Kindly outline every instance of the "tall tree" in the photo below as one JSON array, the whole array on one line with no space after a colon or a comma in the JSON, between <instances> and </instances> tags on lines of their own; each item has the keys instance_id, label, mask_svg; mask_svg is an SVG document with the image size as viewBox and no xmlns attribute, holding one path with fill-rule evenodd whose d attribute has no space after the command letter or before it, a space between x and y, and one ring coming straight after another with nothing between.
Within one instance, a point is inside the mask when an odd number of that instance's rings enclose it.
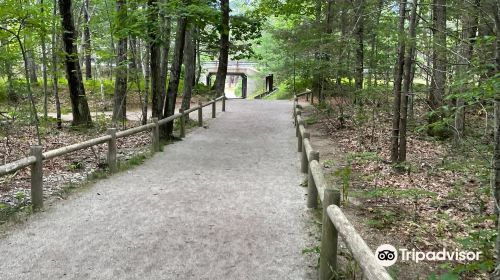
<instances>
[{"instance_id":1,"label":"tall tree","mask_svg":"<svg viewBox=\"0 0 500 280\"><path fill-rule=\"evenodd\" d=\"M494 194L495 203L497 218L497 231L496 250L497 254L496 265L497 266L493 274L494 278L492 279L500 279L500 254L500 93L496 92L494 96L494 116L495 120L494 129L494 139L493 143L494 147L492 163L491 180L491 187ZM493 18L495 25L496 38L495 42L496 80L500 79L500 5L498 1L490 0L488 4L491 8Z\"/></svg>"},{"instance_id":2,"label":"tall tree","mask_svg":"<svg viewBox=\"0 0 500 280\"><path fill-rule=\"evenodd\" d=\"M57 128L62 130L61 106L59 97L58 78L58 56L57 23L56 19L57 13L57 0L53 0L52 29L51 44L52 50L51 48L52 56L52 77L53 93L55 101L56 112Z\"/></svg>"},{"instance_id":3,"label":"tall tree","mask_svg":"<svg viewBox=\"0 0 500 280\"><path fill-rule=\"evenodd\" d=\"M230 27L229 23L230 19L229 17L230 9L229 0L220 0L221 12L221 23L219 28L220 36L220 43L219 41L220 49L219 58L218 69L215 82L215 87L216 95L220 96L224 94L225 85L227 73L229 54L229 46Z\"/></svg>"},{"instance_id":4,"label":"tall tree","mask_svg":"<svg viewBox=\"0 0 500 280\"><path fill-rule=\"evenodd\" d=\"M473 42L477 32L477 26L478 22L477 11L479 4L479 0L476 0L476 5L470 5L466 2L464 2L464 7L473 13L463 13L461 16L461 22L462 26L460 54L458 58L458 63L456 71L456 76L459 84L461 84L460 89L462 93L466 92L470 86L469 83L470 78L467 72L470 68L473 50ZM465 125L465 103L463 98L459 97L456 100L455 125L455 129L454 133L455 141L459 141L463 134Z\"/></svg>"},{"instance_id":5,"label":"tall tree","mask_svg":"<svg viewBox=\"0 0 500 280\"><path fill-rule=\"evenodd\" d=\"M186 33L187 23L187 19L185 16L181 16L177 22L177 29L175 42L174 53L170 74L170 78L168 84L167 97L165 107L164 116L167 117L171 116L175 113L175 109L182 66L184 48ZM169 122L162 131L162 136L165 137L172 138L173 128L173 122Z\"/></svg>"},{"instance_id":6,"label":"tall tree","mask_svg":"<svg viewBox=\"0 0 500 280\"><path fill-rule=\"evenodd\" d=\"M126 0L117 0L116 3L117 31L116 33L118 38L117 51L117 61L115 85L114 98L113 121L121 121L126 119L126 100L128 73L127 74L128 66L127 52L128 46L128 35L125 28L126 24L127 13Z\"/></svg>"},{"instance_id":7,"label":"tall tree","mask_svg":"<svg viewBox=\"0 0 500 280\"><path fill-rule=\"evenodd\" d=\"M404 70L404 64L405 46L406 48L405 39L405 29L406 7L406 0L401 0L399 3L399 15L398 36L398 40L397 61L395 67L394 80L393 93L394 97L393 112L392 131L391 144L391 161L394 162L398 161L399 155L399 140L400 118L401 96L402 83Z\"/></svg>"},{"instance_id":8,"label":"tall tree","mask_svg":"<svg viewBox=\"0 0 500 280\"><path fill-rule=\"evenodd\" d=\"M196 71L195 67L196 63L195 46L193 35L194 31L192 26L188 26L186 33L185 45L184 56L184 61L185 69L184 82L183 97L182 104L181 108L185 110L189 109L190 105L193 87L195 79L195 71Z\"/></svg>"},{"instance_id":9,"label":"tall tree","mask_svg":"<svg viewBox=\"0 0 500 280\"><path fill-rule=\"evenodd\" d=\"M433 27L432 25L433 39L433 46L432 73L429 97L429 105L431 110L433 111L429 120L431 124L441 119L442 115L439 109L443 104L443 99L445 92L446 82L447 60L446 37L447 39L446 30L446 0L433 0L432 9ZM437 132L433 129L428 130L431 135L433 135Z\"/></svg>"},{"instance_id":10,"label":"tall tree","mask_svg":"<svg viewBox=\"0 0 500 280\"><path fill-rule=\"evenodd\" d=\"M311 102L314 102L314 95L317 95L318 100L321 101L323 93L322 92L322 66L321 68L323 53L322 44L318 44L315 48L315 57L316 63L315 61L316 66L313 71L312 80L312 89ZM318 33L321 39L323 38L323 33L325 29L322 20L322 13L323 1L319 0L315 0L315 25L318 30Z\"/></svg>"},{"instance_id":11,"label":"tall tree","mask_svg":"<svg viewBox=\"0 0 500 280\"><path fill-rule=\"evenodd\" d=\"M143 58L144 80L145 85L144 87L144 91L142 107L142 124L146 124L147 122L147 118L149 98L151 80L150 78L151 74L150 59L150 48L146 48Z\"/></svg>"},{"instance_id":12,"label":"tall tree","mask_svg":"<svg viewBox=\"0 0 500 280\"><path fill-rule=\"evenodd\" d=\"M92 78L92 74L91 51L91 44L90 21L90 17L89 4L90 0L84 0L83 3L83 18L84 22L83 41L84 56L85 66L85 76L87 80L93 79Z\"/></svg>"},{"instance_id":13,"label":"tall tree","mask_svg":"<svg viewBox=\"0 0 500 280\"><path fill-rule=\"evenodd\" d=\"M398 162L402 162L406 161L407 143L406 135L407 133L408 104L411 84L412 80L412 66L414 58L415 53L416 37L416 22L417 14L418 0L413 0L411 4L412 6L410 18L409 31L409 38L408 45L406 49L406 56L404 60L404 77L403 90L401 96L400 107L399 136L399 145Z\"/></svg>"},{"instance_id":14,"label":"tall tree","mask_svg":"<svg viewBox=\"0 0 500 280\"><path fill-rule=\"evenodd\" d=\"M355 59L356 63L355 70L355 85L356 95L359 96L363 88L363 81L364 59L364 16L363 14L364 0L357 0L356 14L355 33L356 42ZM356 98L355 101L360 102L359 98Z\"/></svg>"},{"instance_id":15,"label":"tall tree","mask_svg":"<svg viewBox=\"0 0 500 280\"><path fill-rule=\"evenodd\" d=\"M73 119L72 124L75 125L83 125L88 126L92 125L92 121L83 83L81 69L79 63L78 54L76 44L77 36L77 32L75 28L72 10L72 0L59 0L59 11L61 16L62 34L62 38L65 52L64 56L66 72L70 94Z\"/></svg>"},{"instance_id":16,"label":"tall tree","mask_svg":"<svg viewBox=\"0 0 500 280\"><path fill-rule=\"evenodd\" d=\"M154 0L148 0L148 39L149 49L150 65L151 83L152 105L152 116L161 119L163 116L163 107L164 101L162 98L162 88L161 71L162 73L161 64L161 39L159 35L159 11L158 2Z\"/></svg>"},{"instance_id":17,"label":"tall tree","mask_svg":"<svg viewBox=\"0 0 500 280\"><path fill-rule=\"evenodd\" d=\"M160 94L158 97L158 101L160 108L164 108L166 96L167 88L166 86L168 73L169 56L170 50L171 32L172 26L171 17L166 15L165 7L160 10L160 29L162 34L161 39L161 68L160 81L161 89ZM164 0L163 4L168 3Z\"/></svg>"},{"instance_id":18,"label":"tall tree","mask_svg":"<svg viewBox=\"0 0 500 280\"><path fill-rule=\"evenodd\" d=\"M48 101L47 80L47 75L48 71L47 66L47 59L46 32L46 28L44 24L41 28L40 36L41 40L42 58L41 56L42 62L42 88L44 99L43 109L44 111L44 117L47 118L48 116ZM44 15L44 4L43 0L40 0L41 12L42 15Z\"/></svg>"},{"instance_id":19,"label":"tall tree","mask_svg":"<svg viewBox=\"0 0 500 280\"><path fill-rule=\"evenodd\" d=\"M27 46L26 52L26 56L28 64L29 78L31 85L37 87L38 85L37 65L36 62L35 53L33 49L33 46ZM24 37L24 41L27 42L31 42L31 36L29 35L25 35Z\"/></svg>"}]
</instances>

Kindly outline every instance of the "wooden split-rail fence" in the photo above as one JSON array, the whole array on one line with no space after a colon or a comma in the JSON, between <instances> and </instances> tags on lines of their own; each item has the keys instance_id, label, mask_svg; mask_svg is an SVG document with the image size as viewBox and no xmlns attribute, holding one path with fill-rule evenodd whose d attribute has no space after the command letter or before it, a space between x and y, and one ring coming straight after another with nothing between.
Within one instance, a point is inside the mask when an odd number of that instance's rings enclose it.
<instances>
[{"instance_id":1,"label":"wooden split-rail fence","mask_svg":"<svg viewBox=\"0 0 500 280\"><path fill-rule=\"evenodd\" d=\"M306 129L304 120L302 118L302 107L299 103L299 97L306 96L307 100L312 99L312 92L308 90L295 96L293 112L298 142L297 150L301 153L301 171L308 174L308 191L307 208L318 208L318 198L323 207L320 253L319 280L324 280L333 279L339 272L337 264L338 246L339 242L337 237L340 235L353 257L359 265L362 271L364 279L375 280L388 280L392 279L384 267L379 264L375 256L366 243L343 213L340 207L340 190L329 185L326 181L319 160L319 152L313 150L310 138L310 134Z\"/></svg>"},{"instance_id":2,"label":"wooden split-rail fence","mask_svg":"<svg viewBox=\"0 0 500 280\"><path fill-rule=\"evenodd\" d=\"M0 177L5 175L27 167L31 167L31 201L33 209L36 210L43 208L43 161L66 155L73 152L102 144L107 143L108 149L106 158L109 170L116 173L118 167L117 156L117 148L116 139L122 138L150 130L151 131L152 143L151 149L152 153L160 152L160 135L159 131L160 127L176 120L180 121L180 138L185 137L185 128L186 120L192 112L198 111L198 124L201 128L203 124L203 108L209 106L212 108L212 118L216 118L216 103L222 101L222 111L226 111L226 97L222 96L204 104L199 101L198 106L184 111L181 109L179 113L160 120L153 118L149 124L143 125L119 132L116 128L108 128L106 135L75 144L44 152L42 146L35 145L30 147L30 156L0 166Z\"/></svg>"}]
</instances>

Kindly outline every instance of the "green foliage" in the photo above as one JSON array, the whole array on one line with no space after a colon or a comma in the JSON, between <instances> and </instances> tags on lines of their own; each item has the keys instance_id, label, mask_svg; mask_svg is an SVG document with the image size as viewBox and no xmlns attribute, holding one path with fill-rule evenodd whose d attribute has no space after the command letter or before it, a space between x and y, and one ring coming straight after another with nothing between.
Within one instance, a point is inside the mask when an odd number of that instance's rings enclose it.
<instances>
[{"instance_id":1,"label":"green foliage","mask_svg":"<svg viewBox=\"0 0 500 280\"><path fill-rule=\"evenodd\" d=\"M359 163L364 163L376 161L381 161L381 159L377 152L360 152L356 153L351 153L348 155L348 159L351 161L355 161Z\"/></svg>"},{"instance_id":2,"label":"green foliage","mask_svg":"<svg viewBox=\"0 0 500 280\"><path fill-rule=\"evenodd\" d=\"M458 238L458 241L462 246L464 250L473 251L481 251L480 261L472 263L460 264L454 267L453 271L458 274L474 272L491 272L495 267L494 257L495 255L495 243L498 232L494 229L477 229L473 227L484 221L490 220L495 221L495 216L487 216L482 218L470 221L469 224L473 230L469 231L468 236L462 238Z\"/></svg>"},{"instance_id":3,"label":"green foliage","mask_svg":"<svg viewBox=\"0 0 500 280\"><path fill-rule=\"evenodd\" d=\"M86 90L86 94L92 95L93 94L101 94L101 88L102 86L102 91L105 95L109 97L114 95L114 81L107 79L92 79L90 80L86 80L84 81L84 85ZM128 88L133 88L131 86L134 82L129 81L129 83Z\"/></svg>"},{"instance_id":4,"label":"green foliage","mask_svg":"<svg viewBox=\"0 0 500 280\"><path fill-rule=\"evenodd\" d=\"M73 161L68 167L69 170L72 171L82 170L84 167L84 166L83 162L75 161Z\"/></svg>"},{"instance_id":5,"label":"green foliage","mask_svg":"<svg viewBox=\"0 0 500 280\"><path fill-rule=\"evenodd\" d=\"M380 230L384 230L394 227L392 226L397 226L399 222L403 219L404 216L400 213L395 212L391 209L386 209L380 208L382 209L375 209L373 213L372 214L372 218L367 221L367 225L376 229Z\"/></svg>"},{"instance_id":6,"label":"green foliage","mask_svg":"<svg viewBox=\"0 0 500 280\"><path fill-rule=\"evenodd\" d=\"M350 164L347 165L347 166L337 169L334 174L341 179L342 185L342 201L345 203L349 202L348 201L349 192L351 184L351 177L352 169Z\"/></svg>"},{"instance_id":7,"label":"green foliage","mask_svg":"<svg viewBox=\"0 0 500 280\"><path fill-rule=\"evenodd\" d=\"M364 195L370 198L383 198L404 199L417 200L425 198L437 198L437 193L417 188L402 189L390 187L384 187L382 188L378 188L374 190L365 192Z\"/></svg>"},{"instance_id":8,"label":"green foliage","mask_svg":"<svg viewBox=\"0 0 500 280\"><path fill-rule=\"evenodd\" d=\"M434 271L427 279L430 280L460 280L459 275L456 274L452 272L447 272L444 274L437 275Z\"/></svg>"}]
</instances>

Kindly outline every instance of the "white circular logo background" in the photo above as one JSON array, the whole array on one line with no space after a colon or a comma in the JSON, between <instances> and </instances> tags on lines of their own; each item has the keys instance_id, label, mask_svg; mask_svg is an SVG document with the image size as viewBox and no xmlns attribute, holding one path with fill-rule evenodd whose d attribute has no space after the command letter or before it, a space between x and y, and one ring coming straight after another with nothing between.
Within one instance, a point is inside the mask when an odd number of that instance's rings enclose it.
<instances>
[{"instance_id":1,"label":"white circular logo background","mask_svg":"<svg viewBox=\"0 0 500 280\"><path fill-rule=\"evenodd\" d=\"M387 244L383 244L378 247L375 253L375 257L380 265L387 267L394 265L397 261L398 255L398 253L395 247L391 245Z\"/></svg>"}]
</instances>

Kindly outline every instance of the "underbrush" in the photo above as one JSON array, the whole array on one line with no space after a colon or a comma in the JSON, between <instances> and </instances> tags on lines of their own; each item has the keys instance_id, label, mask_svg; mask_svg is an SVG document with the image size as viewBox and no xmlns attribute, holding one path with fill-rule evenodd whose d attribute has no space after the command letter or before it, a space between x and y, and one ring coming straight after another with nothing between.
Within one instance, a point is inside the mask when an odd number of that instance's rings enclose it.
<instances>
[{"instance_id":1,"label":"underbrush","mask_svg":"<svg viewBox=\"0 0 500 280\"><path fill-rule=\"evenodd\" d=\"M423 96L417 96L409 125L407 162L393 165L390 161L391 118L391 102L384 93L384 87L373 91L369 101L365 100L362 105L353 105L350 99L342 95L329 98L324 102L315 106L304 120L311 129L321 130L344 156L340 158L327 158L322 158L322 165L329 171L344 194L344 204L349 206L345 210L353 209L360 214L365 227L377 231L405 248L423 251L438 251L444 249L482 252L480 261L468 263L455 261L425 264L433 267L426 275L427 279L488 279L495 265L495 243L496 235L494 207L489 182L489 162L492 146L491 128L485 127L484 115L469 113L465 139L455 144L451 139L428 136L422 126L427 124ZM406 267L394 267L395 279L409 279L410 272ZM374 249L381 244L371 244Z\"/></svg>"}]
</instances>

